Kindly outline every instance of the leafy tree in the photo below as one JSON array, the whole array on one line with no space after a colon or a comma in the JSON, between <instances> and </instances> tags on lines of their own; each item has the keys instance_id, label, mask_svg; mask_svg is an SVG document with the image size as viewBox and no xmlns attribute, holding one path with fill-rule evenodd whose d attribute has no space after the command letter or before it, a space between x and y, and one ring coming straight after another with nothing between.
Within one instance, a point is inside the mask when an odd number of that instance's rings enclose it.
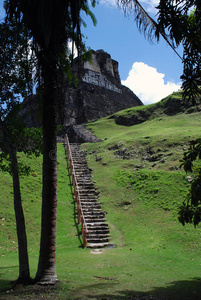
<instances>
[{"instance_id":1,"label":"leafy tree","mask_svg":"<svg viewBox=\"0 0 201 300\"><path fill-rule=\"evenodd\" d=\"M186 198L182 205L180 206L178 214L179 216L179 221L184 225L187 223L193 223L195 227L201 222L201 169L200 165L201 153L201 139L199 139L192 145L189 148L184 154L182 161L181 159L182 164L181 165L187 173L191 173L192 175L190 188Z\"/></svg>"},{"instance_id":2,"label":"leafy tree","mask_svg":"<svg viewBox=\"0 0 201 300\"><path fill-rule=\"evenodd\" d=\"M17 114L19 106L19 99L20 95L26 95L30 88L31 77L32 61L28 57L28 52L29 47L28 42L28 33L26 29L18 26L12 19L9 24L3 23L0 24L0 41L1 39L0 50L2 55L0 55L0 79L1 83L0 90L0 147L2 152L0 154L0 170L7 171L13 176L14 206L18 241L19 265L19 276L17 282L30 283L30 277L26 231L21 197L20 186L19 173L27 174L29 171L29 166L21 166L19 171L19 166L16 155L17 151L22 151L28 154L34 153L38 155L40 151L38 147L38 130L27 130ZM5 164L5 161L9 161L9 164ZM41 140L39 135L39 141Z\"/></svg>"},{"instance_id":3,"label":"leafy tree","mask_svg":"<svg viewBox=\"0 0 201 300\"><path fill-rule=\"evenodd\" d=\"M182 87L184 91L184 99L192 101L194 105L201 95L200 84L201 86L201 72L200 68L201 58L201 7L200 1L196 0L160 0L156 10L158 10L157 17L157 21L153 20L138 1L134 0L116 0L118 5L123 9L126 15L131 15L132 13L135 17L135 21L140 31L151 41L155 39L159 40L160 36L164 38L166 41L183 61L183 74L181 77L183 83ZM183 45L183 60L176 51L176 48L179 44Z\"/></svg>"},{"instance_id":4,"label":"leafy tree","mask_svg":"<svg viewBox=\"0 0 201 300\"><path fill-rule=\"evenodd\" d=\"M124 10L126 14L134 13L136 23L141 31L152 40L155 36L158 40L161 34L163 37L174 50L178 45L183 44L183 74L181 78L183 82L183 96L186 101L192 101L193 105L200 101L201 91L200 87L201 83L201 2L198 0L160 0L157 7L158 11L157 23L151 18L143 8L138 1L132 0L117 0L117 2ZM193 223L196 227L201 221L201 166L196 164L201 158L201 139L192 144L184 154L181 165L186 172L191 172L193 176L189 193L180 208L179 213L179 221L184 225L187 223Z\"/></svg>"},{"instance_id":5,"label":"leafy tree","mask_svg":"<svg viewBox=\"0 0 201 300\"><path fill-rule=\"evenodd\" d=\"M161 32L165 33L174 44L176 46L182 44L184 49L183 54L183 74L181 78L183 82L184 99L187 99L195 104L197 99L201 96L200 83L201 85L201 71L200 67L201 61L201 6L200 1L194 0L189 1L187 0L176 0L178 1L170 0L160 0L159 6L156 8L159 10L158 15L158 26L157 33Z\"/></svg>"},{"instance_id":6,"label":"leafy tree","mask_svg":"<svg viewBox=\"0 0 201 300\"><path fill-rule=\"evenodd\" d=\"M88 16L90 13L87 0L71 0L67 1L61 0L54 1L38 0L5 0L6 10L8 19L15 14L19 22L23 22L31 32L37 49L37 55L41 69L43 81L42 100L43 118L42 122L43 128L43 179L42 202L42 213L41 236L39 262L36 277L36 281L41 281L47 283L53 283L57 280L56 269L56 230L57 208L57 155L56 132L56 118L58 98L57 97L59 77L59 73L61 66L61 58L65 56L65 51L68 38L74 38L78 47L78 53L80 53L81 37L81 29L80 31L81 20L80 13L82 9ZM91 0L92 4L95 5L96 0Z\"/></svg>"},{"instance_id":7,"label":"leafy tree","mask_svg":"<svg viewBox=\"0 0 201 300\"><path fill-rule=\"evenodd\" d=\"M26 232L25 221L23 210L20 187L20 175L29 175L31 170L29 166L19 163L17 157L17 152L23 152L29 155L33 154L37 156L41 154L41 132L37 129L27 129L20 119L13 112L3 120L5 121L0 120L0 146L2 151L0 154L0 170L9 172L12 176L13 182L14 201L14 205L16 224L18 244L19 268L19 276L15 283L19 283L27 284L32 282L30 275Z\"/></svg>"},{"instance_id":8,"label":"leafy tree","mask_svg":"<svg viewBox=\"0 0 201 300\"><path fill-rule=\"evenodd\" d=\"M158 8L159 9L158 22L158 30L162 30L162 32L168 31L169 38L171 39L176 46L182 43L184 48L183 55L183 74L181 78L183 82L184 98L188 101L192 101L193 105L200 101L201 91L200 87L201 83L201 5L200 1L194 0L189 1L185 0L178 1L168 0L169 1L160 0ZM201 158L201 140L197 140L184 154L181 165L186 172L192 172L192 177L191 186L185 201L184 201L179 210L179 221L184 225L187 223L193 223L195 227L200 223L201 219L201 171L200 164L198 163Z\"/></svg>"}]
</instances>

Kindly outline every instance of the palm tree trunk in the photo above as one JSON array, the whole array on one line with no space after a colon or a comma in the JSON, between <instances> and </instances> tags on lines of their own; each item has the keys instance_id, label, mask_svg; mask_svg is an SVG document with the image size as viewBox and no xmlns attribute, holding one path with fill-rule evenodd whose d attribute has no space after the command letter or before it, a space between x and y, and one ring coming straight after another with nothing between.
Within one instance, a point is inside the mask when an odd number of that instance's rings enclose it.
<instances>
[{"instance_id":1,"label":"palm tree trunk","mask_svg":"<svg viewBox=\"0 0 201 300\"><path fill-rule=\"evenodd\" d=\"M13 180L14 200L14 206L16 222L17 233L18 243L19 267L19 276L17 281L15 282L20 282L24 284L26 284L30 283L31 279L30 278L29 261L28 256L27 241L26 232L25 222L22 205L20 189L19 175L17 161L16 151L13 147L9 145L9 152L11 163L12 176Z\"/></svg>"},{"instance_id":2,"label":"palm tree trunk","mask_svg":"<svg viewBox=\"0 0 201 300\"><path fill-rule=\"evenodd\" d=\"M42 70L44 82L43 107L43 180L42 203L41 239L40 244L40 253L37 273L35 278L37 282L54 284L57 280L56 269L56 230L57 208L57 154L56 131L56 66L55 59L51 52L51 51L46 50L41 59Z\"/></svg>"}]
</instances>

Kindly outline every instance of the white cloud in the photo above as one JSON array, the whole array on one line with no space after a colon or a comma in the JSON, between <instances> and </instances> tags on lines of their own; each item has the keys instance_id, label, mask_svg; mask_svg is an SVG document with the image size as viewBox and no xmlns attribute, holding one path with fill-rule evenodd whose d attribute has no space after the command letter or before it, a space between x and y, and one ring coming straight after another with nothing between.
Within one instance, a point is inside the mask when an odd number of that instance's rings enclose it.
<instances>
[{"instance_id":1,"label":"white cloud","mask_svg":"<svg viewBox=\"0 0 201 300\"><path fill-rule=\"evenodd\" d=\"M135 62L132 67L126 80L122 80L122 84L130 88L140 99L144 104L150 104L159 101L173 92L178 91L181 85L180 83L175 84L175 83L168 81L166 84L164 80L165 74L159 73L156 68L151 67L146 64L142 62Z\"/></svg>"},{"instance_id":2,"label":"white cloud","mask_svg":"<svg viewBox=\"0 0 201 300\"><path fill-rule=\"evenodd\" d=\"M74 49L73 54L73 58L76 58L78 55L78 51L76 45L75 47L75 42L74 44ZM69 41L68 43L68 47L71 53L72 53L72 43L73 45L72 41Z\"/></svg>"},{"instance_id":3,"label":"white cloud","mask_svg":"<svg viewBox=\"0 0 201 300\"><path fill-rule=\"evenodd\" d=\"M106 6L117 6L117 1L115 0L100 0L100 4L102 4Z\"/></svg>"},{"instance_id":4,"label":"white cloud","mask_svg":"<svg viewBox=\"0 0 201 300\"><path fill-rule=\"evenodd\" d=\"M159 2L159 0L142 0L138 2L140 2L140 3L143 7L148 13L156 15L157 13L156 6L158 6Z\"/></svg>"},{"instance_id":5,"label":"white cloud","mask_svg":"<svg viewBox=\"0 0 201 300\"><path fill-rule=\"evenodd\" d=\"M148 13L156 15L157 11L155 7L159 4L159 0L142 0L138 2L142 5L142 6ZM117 0L100 0L100 4L102 4L108 6L117 6ZM121 2L120 0L119 2Z\"/></svg>"}]
</instances>

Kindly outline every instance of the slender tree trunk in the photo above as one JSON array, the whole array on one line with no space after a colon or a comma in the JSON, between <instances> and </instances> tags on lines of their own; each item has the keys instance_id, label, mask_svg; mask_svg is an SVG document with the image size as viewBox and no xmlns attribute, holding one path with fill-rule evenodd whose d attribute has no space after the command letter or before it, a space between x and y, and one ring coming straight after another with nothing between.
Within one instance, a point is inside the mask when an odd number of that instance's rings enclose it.
<instances>
[{"instance_id":1,"label":"slender tree trunk","mask_svg":"<svg viewBox=\"0 0 201 300\"><path fill-rule=\"evenodd\" d=\"M57 209L57 154L56 131L56 65L54 56L52 56L51 52L46 51L42 59L42 74L44 81L43 108L43 180L42 203L41 239L40 244L40 251L38 267L35 280L42 283L54 284L57 280L56 269L56 231Z\"/></svg>"},{"instance_id":2,"label":"slender tree trunk","mask_svg":"<svg viewBox=\"0 0 201 300\"><path fill-rule=\"evenodd\" d=\"M11 163L11 169L13 182L14 202L14 209L15 213L16 225L18 244L19 269L19 276L15 283L20 282L24 284L28 284L31 282L29 265L28 252L27 241L25 221L22 204L20 188L20 184L18 167L16 151L9 139L7 135L6 129L3 124L0 118L0 134L4 142L6 150L9 154L10 159Z\"/></svg>"},{"instance_id":3,"label":"slender tree trunk","mask_svg":"<svg viewBox=\"0 0 201 300\"><path fill-rule=\"evenodd\" d=\"M28 255L27 242L26 231L25 222L22 205L20 189L20 185L18 168L17 161L16 151L13 147L9 145L9 153L11 162L12 176L13 180L14 200L14 206L16 222L17 233L18 243L19 265L19 277L17 281L27 284L31 281L30 277L29 262Z\"/></svg>"}]
</instances>

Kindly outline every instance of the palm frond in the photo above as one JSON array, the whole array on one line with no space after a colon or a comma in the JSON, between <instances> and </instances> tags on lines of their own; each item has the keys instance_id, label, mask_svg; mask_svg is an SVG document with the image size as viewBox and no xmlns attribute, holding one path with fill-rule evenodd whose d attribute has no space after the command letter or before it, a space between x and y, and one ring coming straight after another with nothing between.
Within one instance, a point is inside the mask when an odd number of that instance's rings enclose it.
<instances>
[{"instance_id":1,"label":"palm frond","mask_svg":"<svg viewBox=\"0 0 201 300\"><path fill-rule=\"evenodd\" d=\"M156 38L157 42L159 39L160 34L168 44L179 57L182 60L181 56L179 55L174 46L169 40L167 35L166 35L164 31L160 30L156 21L151 17L137 0L116 0L118 6L123 10L125 15L127 16L134 15L134 21L135 21L140 32L143 33L146 38L148 38L149 42L153 42Z\"/></svg>"}]
</instances>

